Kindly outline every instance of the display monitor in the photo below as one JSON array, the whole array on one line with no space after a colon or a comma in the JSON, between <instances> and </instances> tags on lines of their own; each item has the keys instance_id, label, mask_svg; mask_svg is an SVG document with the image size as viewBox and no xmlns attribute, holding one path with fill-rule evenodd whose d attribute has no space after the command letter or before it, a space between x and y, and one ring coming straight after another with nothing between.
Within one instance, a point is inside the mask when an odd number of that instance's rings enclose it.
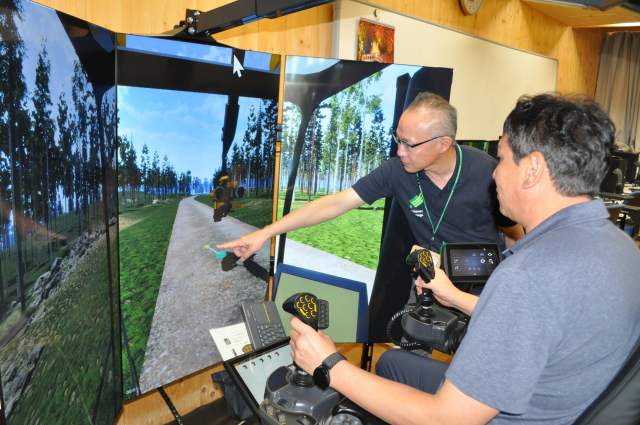
<instances>
[{"instance_id":1,"label":"display monitor","mask_svg":"<svg viewBox=\"0 0 640 425\"><path fill-rule=\"evenodd\" d=\"M282 305L290 296L302 292L308 292L321 299L329 302L329 327L322 331L332 337L335 342L366 342L368 334L368 310L366 285L363 283L323 273L313 271L281 263L278 267L274 283L274 300L287 335L291 329L290 320L291 314L283 310Z\"/></svg>"},{"instance_id":2,"label":"display monitor","mask_svg":"<svg viewBox=\"0 0 640 425\"><path fill-rule=\"evenodd\" d=\"M272 372L282 366L291 366L293 362L290 352L290 337L261 348L239 356L224 362L223 365L231 377L237 389L255 416L257 417L260 404L265 400L265 394L266 382Z\"/></svg>"},{"instance_id":3,"label":"display monitor","mask_svg":"<svg viewBox=\"0 0 640 425\"><path fill-rule=\"evenodd\" d=\"M121 34L118 38L119 229L124 385L126 398L134 397L220 362L222 357L209 331L242 323L240 304L246 301L263 301L269 278L269 245L265 246L244 262L232 252L218 252L216 245L234 240L272 223L280 56L236 49L210 42L197 43Z\"/></svg>"},{"instance_id":4,"label":"display monitor","mask_svg":"<svg viewBox=\"0 0 640 425\"><path fill-rule=\"evenodd\" d=\"M486 283L489 277L501 261L502 257L498 244L492 243L451 243L443 245L442 254L443 269L453 284L462 290L466 291L470 291L474 285L481 285Z\"/></svg>"},{"instance_id":5,"label":"display monitor","mask_svg":"<svg viewBox=\"0 0 640 425\"><path fill-rule=\"evenodd\" d=\"M118 284L113 261L117 258L116 181L115 162L116 142L115 35L105 29L27 0L9 0L0 7L0 60L4 70L0 87L1 108L0 181L0 368L2 383L2 409L0 413L9 425L34 424L112 424L121 409L122 397Z\"/></svg>"}]
</instances>

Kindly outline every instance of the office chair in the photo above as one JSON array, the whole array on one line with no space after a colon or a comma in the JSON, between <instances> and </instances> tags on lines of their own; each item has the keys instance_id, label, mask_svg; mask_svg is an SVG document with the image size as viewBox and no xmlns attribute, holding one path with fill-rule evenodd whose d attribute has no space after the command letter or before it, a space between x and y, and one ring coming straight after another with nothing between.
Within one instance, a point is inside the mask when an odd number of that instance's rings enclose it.
<instances>
[{"instance_id":1,"label":"office chair","mask_svg":"<svg viewBox=\"0 0 640 425\"><path fill-rule=\"evenodd\" d=\"M609 385L587 409L580 416L572 425L637 425L640 421L640 340L638 340L627 359Z\"/></svg>"}]
</instances>

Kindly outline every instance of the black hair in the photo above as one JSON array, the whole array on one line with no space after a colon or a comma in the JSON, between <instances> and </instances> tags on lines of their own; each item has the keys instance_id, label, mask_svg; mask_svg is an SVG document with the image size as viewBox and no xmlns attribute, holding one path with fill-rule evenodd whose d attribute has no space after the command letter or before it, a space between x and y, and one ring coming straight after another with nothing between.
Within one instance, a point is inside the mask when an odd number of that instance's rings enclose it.
<instances>
[{"instance_id":1,"label":"black hair","mask_svg":"<svg viewBox=\"0 0 640 425\"><path fill-rule=\"evenodd\" d=\"M562 195L572 197L585 195L595 197L606 172L612 152L615 135L615 126L607 114L597 102L585 96L567 96L544 94L533 96L523 96L519 99L515 108L505 120L503 130L507 135L507 142L513 152L513 158L516 163L536 150L544 156L556 189Z\"/></svg>"}]
</instances>

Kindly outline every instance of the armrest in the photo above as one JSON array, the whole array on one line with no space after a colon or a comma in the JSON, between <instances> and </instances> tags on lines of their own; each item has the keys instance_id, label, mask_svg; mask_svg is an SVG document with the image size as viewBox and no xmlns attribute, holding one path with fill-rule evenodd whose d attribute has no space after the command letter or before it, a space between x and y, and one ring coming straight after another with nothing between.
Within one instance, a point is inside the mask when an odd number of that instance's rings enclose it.
<instances>
[{"instance_id":1,"label":"armrest","mask_svg":"<svg viewBox=\"0 0 640 425\"><path fill-rule=\"evenodd\" d=\"M640 207L636 206L626 205L620 205L623 207L623 211L634 212L640 212Z\"/></svg>"},{"instance_id":2,"label":"armrest","mask_svg":"<svg viewBox=\"0 0 640 425\"><path fill-rule=\"evenodd\" d=\"M599 192L598 196L601 198L605 198L619 200L629 200L633 199L633 197L628 195L614 194L615 193L605 192Z\"/></svg>"}]
</instances>

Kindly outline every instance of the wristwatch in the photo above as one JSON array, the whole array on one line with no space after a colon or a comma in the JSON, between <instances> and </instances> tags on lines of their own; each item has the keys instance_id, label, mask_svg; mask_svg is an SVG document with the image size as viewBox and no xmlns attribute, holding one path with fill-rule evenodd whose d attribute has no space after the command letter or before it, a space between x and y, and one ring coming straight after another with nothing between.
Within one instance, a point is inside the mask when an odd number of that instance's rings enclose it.
<instances>
[{"instance_id":1,"label":"wristwatch","mask_svg":"<svg viewBox=\"0 0 640 425\"><path fill-rule=\"evenodd\" d=\"M338 363L343 360L347 360L345 356L337 352L330 355L324 360L320 366L316 368L313 374L313 378L314 382L320 389L325 390L330 386L330 370Z\"/></svg>"}]
</instances>

